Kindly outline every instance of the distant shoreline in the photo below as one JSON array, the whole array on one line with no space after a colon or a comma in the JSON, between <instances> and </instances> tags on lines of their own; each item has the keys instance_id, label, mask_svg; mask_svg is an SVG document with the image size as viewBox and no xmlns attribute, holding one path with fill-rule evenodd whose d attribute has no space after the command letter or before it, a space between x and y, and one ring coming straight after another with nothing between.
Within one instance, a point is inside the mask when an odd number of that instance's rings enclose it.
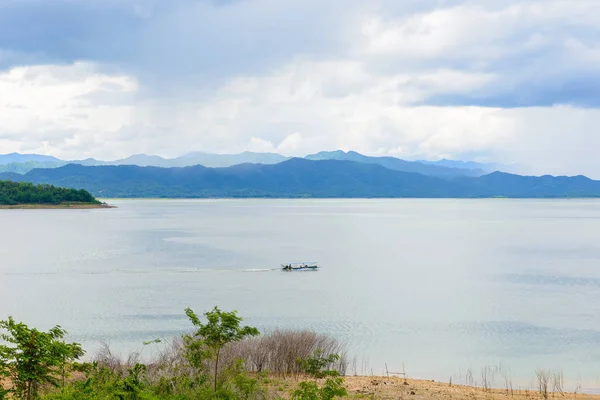
<instances>
[{"instance_id":1,"label":"distant shoreline","mask_svg":"<svg viewBox=\"0 0 600 400\"><path fill-rule=\"evenodd\" d=\"M66 203L62 204L27 204L5 205L0 205L0 210L5 209L93 209L112 208L116 208L116 206L106 204L106 203L99 204L79 203Z\"/></svg>"},{"instance_id":2,"label":"distant shoreline","mask_svg":"<svg viewBox=\"0 0 600 400\"><path fill-rule=\"evenodd\" d=\"M119 201L152 200L163 200L167 201L172 200L546 200L550 201L561 200L600 200L600 196L562 197L506 197L500 196L478 197L381 197L327 197L289 196L285 197L265 196L253 196L243 197L239 196L203 197L198 196L196 197L105 197L100 199L105 200Z\"/></svg>"}]
</instances>

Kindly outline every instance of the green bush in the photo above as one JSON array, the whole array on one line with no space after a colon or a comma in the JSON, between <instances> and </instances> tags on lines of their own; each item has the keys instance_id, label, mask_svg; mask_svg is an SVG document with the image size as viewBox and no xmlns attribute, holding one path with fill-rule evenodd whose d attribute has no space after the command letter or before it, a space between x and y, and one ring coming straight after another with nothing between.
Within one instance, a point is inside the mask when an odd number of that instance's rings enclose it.
<instances>
[{"instance_id":1,"label":"green bush","mask_svg":"<svg viewBox=\"0 0 600 400\"><path fill-rule=\"evenodd\" d=\"M37 397L40 386L47 384L57 387L65 383L65 379L68 373L68 366L85 354L80 345L76 343L67 343L63 340L67 332L57 325L46 333L29 327L22 323L16 323L11 316L6 320L0 321L1 338L5 343L0 346L0 377L10 378L12 385L11 389L7 389L0 386L0 394L4 397L11 393L18 398L30 400Z\"/></svg>"},{"instance_id":2,"label":"green bush","mask_svg":"<svg viewBox=\"0 0 600 400\"><path fill-rule=\"evenodd\" d=\"M333 363L334 363L340 359L339 354L331 354L325 357L321 349L317 349L312 356L299 361L302 371L303 372L315 378L323 378L327 376L337 376L340 374L335 370L329 370Z\"/></svg>"},{"instance_id":3,"label":"green bush","mask_svg":"<svg viewBox=\"0 0 600 400\"><path fill-rule=\"evenodd\" d=\"M344 380L340 377L335 377L333 378L328 378L325 382L322 387L318 386L317 382L313 381L304 382L300 382L298 387L299 388L292 392L292 399L297 400L331 400L337 397L343 397L348 395L347 390L343 387Z\"/></svg>"}]
</instances>

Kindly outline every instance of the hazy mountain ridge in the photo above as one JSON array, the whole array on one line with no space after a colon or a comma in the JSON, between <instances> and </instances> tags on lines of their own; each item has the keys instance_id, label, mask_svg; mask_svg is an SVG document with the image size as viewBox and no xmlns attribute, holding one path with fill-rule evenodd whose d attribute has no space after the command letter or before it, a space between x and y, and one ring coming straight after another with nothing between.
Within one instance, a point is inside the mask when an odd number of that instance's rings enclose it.
<instances>
[{"instance_id":1,"label":"hazy mountain ridge","mask_svg":"<svg viewBox=\"0 0 600 400\"><path fill-rule=\"evenodd\" d=\"M497 172L479 177L458 177L447 179L409 172L396 171L377 164L342 160L325 160L317 161L295 158L276 164L242 164L230 167L212 168L199 166L168 168L129 166L86 166L71 164L53 169L35 169L25 175L9 174L0 174L0 179L9 179L51 184L73 188L84 188L98 197L177 197L196 198L216 197L343 198L398 198L402 197L435 198L471 198L494 197L538 198L573 197L600 197L600 182L583 177L523 176Z\"/></svg>"},{"instance_id":2,"label":"hazy mountain ridge","mask_svg":"<svg viewBox=\"0 0 600 400\"><path fill-rule=\"evenodd\" d=\"M198 165L209 167L227 167L235 165L247 163L268 164L278 163L289 159L290 158L274 153L262 153L244 152L237 154L218 154L199 152L191 152L175 158L164 158L156 155L136 154L122 159L111 161L104 161L92 159L88 159L80 161L72 161L72 163L87 165L126 165L149 166L168 168L173 167L184 167Z\"/></svg>"},{"instance_id":3,"label":"hazy mountain ridge","mask_svg":"<svg viewBox=\"0 0 600 400\"><path fill-rule=\"evenodd\" d=\"M15 162L0 165L0 173L5 172L10 172L20 174L24 174L36 168L54 168L62 166L68 164L68 162L58 160L60 161L47 161L41 162L37 161Z\"/></svg>"},{"instance_id":4,"label":"hazy mountain ridge","mask_svg":"<svg viewBox=\"0 0 600 400\"><path fill-rule=\"evenodd\" d=\"M499 164L487 163L481 163L473 161L450 160L445 158L436 161L426 160L416 160L415 162L421 163L423 164L441 166L451 168L463 169L474 170L480 170L484 172L493 172L497 170L502 168L503 166Z\"/></svg>"},{"instance_id":5,"label":"hazy mountain ridge","mask_svg":"<svg viewBox=\"0 0 600 400\"><path fill-rule=\"evenodd\" d=\"M339 150L336 151L324 152L308 155L305 158L309 160L342 160L359 162L364 163L377 164L393 170L407 172L413 172L433 176L445 177L468 176L480 176L486 173L482 169L470 168L460 168L438 165L433 162L426 163L419 161L408 161L393 157L387 156L366 156L353 151L346 152Z\"/></svg>"},{"instance_id":6,"label":"hazy mountain ridge","mask_svg":"<svg viewBox=\"0 0 600 400\"><path fill-rule=\"evenodd\" d=\"M58 162L62 161L57 158L50 156L35 154L28 154L12 153L7 154L0 154L0 165L5 165L13 163L21 163L34 162L39 163L54 162Z\"/></svg>"},{"instance_id":7,"label":"hazy mountain ridge","mask_svg":"<svg viewBox=\"0 0 600 400\"><path fill-rule=\"evenodd\" d=\"M200 165L208 167L228 167L245 163L262 164L275 164L291 159L276 153L263 153L245 152L237 154L215 154L199 152L191 152L178 157L169 159L154 155L138 154L122 159L111 161L104 161L91 158L80 160L66 161L54 159L56 161L34 162L0 165L0 172L7 172L26 173L35 168L54 168L70 163L91 166L114 165L127 165L150 166L167 168ZM419 173L426 175L444 177L469 176L479 176L491 171L472 167L480 164L469 162L469 168L457 168L453 166L438 165L434 162L408 161L389 156L381 157L368 156L352 151L346 152L338 150L336 151L326 151L305 156L309 160L343 160L380 165L392 170ZM25 157L39 157L36 155L21 155Z\"/></svg>"},{"instance_id":8,"label":"hazy mountain ridge","mask_svg":"<svg viewBox=\"0 0 600 400\"><path fill-rule=\"evenodd\" d=\"M237 154L218 154L198 152L191 152L175 158L164 158L160 156L143 154L136 154L122 159L107 161L90 158L79 160L60 160L53 157L34 154L23 154L13 153L0 156L0 172L10 172L25 173L35 168L53 168L69 164L78 164L87 166L120 165L154 166L167 168L172 167L183 167L197 165L201 165L209 167L226 167L246 163L272 164L284 161L291 158L274 153L264 153L244 152Z\"/></svg>"}]
</instances>

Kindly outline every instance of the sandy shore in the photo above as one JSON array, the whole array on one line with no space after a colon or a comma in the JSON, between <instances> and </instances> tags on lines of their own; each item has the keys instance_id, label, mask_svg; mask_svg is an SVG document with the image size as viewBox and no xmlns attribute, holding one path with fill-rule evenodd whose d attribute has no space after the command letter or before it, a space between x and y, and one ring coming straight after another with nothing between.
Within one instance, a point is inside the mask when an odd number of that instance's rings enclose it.
<instances>
[{"instance_id":1,"label":"sandy shore","mask_svg":"<svg viewBox=\"0 0 600 400\"><path fill-rule=\"evenodd\" d=\"M399 377L379 377L345 376L345 384L350 398L381 399L400 399L423 400L444 399L463 400L538 399L543 400L544 396L536 391L536 387L529 390L517 390L511 391L496 389L486 391L482 388L471 387L427 380L404 379ZM564 393L548 393L548 399L565 399L600 400L600 396L577 393ZM281 397L289 397L289 393L298 383L293 379L285 379L282 388L281 381L277 382Z\"/></svg>"},{"instance_id":2,"label":"sandy shore","mask_svg":"<svg viewBox=\"0 0 600 400\"><path fill-rule=\"evenodd\" d=\"M485 390L481 388L477 388L433 381L404 379L397 377L346 377L346 386L349 393L371 395L378 399L391 399L408 398L418 400L441 399L505 399L509 398L528 399L543 399L544 397L534 389L524 391L515 390L511 392L506 390ZM600 400L600 396L595 396L571 393L553 394L551 393L547 395L551 398Z\"/></svg>"},{"instance_id":3,"label":"sandy shore","mask_svg":"<svg viewBox=\"0 0 600 400\"><path fill-rule=\"evenodd\" d=\"M7 205L0 205L0 209L92 209L113 208L117 207L106 204L90 204L68 203L63 204L29 204Z\"/></svg>"}]
</instances>

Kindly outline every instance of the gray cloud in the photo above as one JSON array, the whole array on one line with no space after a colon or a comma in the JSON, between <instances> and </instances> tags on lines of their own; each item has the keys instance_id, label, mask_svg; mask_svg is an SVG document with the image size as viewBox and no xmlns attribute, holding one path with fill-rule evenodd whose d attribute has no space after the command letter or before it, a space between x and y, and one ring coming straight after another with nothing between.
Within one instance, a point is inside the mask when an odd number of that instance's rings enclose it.
<instances>
[{"instance_id":1,"label":"gray cloud","mask_svg":"<svg viewBox=\"0 0 600 400\"><path fill-rule=\"evenodd\" d=\"M433 97L431 104L493 104L501 106L526 106L562 103L596 105L595 97L578 85L579 75L598 80L600 74L593 61L597 61L598 43L600 5L593 1L489 1L484 3L473 1L388 1L335 0L324 2L315 0L293 1L256 0L252 1L137 0L125 2L115 0L78 2L70 0L33 0L18 2L4 0L0 21L0 51L11 56L0 57L0 65L7 67L26 63L69 63L78 60L90 60L136 76L142 83L143 92L149 96L183 95L192 87L196 97L199 91L217 87L233 76L265 74L295 59L359 59L371 73L392 75L400 71L418 71L443 67L476 73L494 73L497 81L468 95Z\"/></svg>"},{"instance_id":2,"label":"gray cloud","mask_svg":"<svg viewBox=\"0 0 600 400\"><path fill-rule=\"evenodd\" d=\"M189 150L222 151L265 150L296 154L335 148L353 149L373 154L391 154L409 158L467 157L533 165L535 172L595 174L600 167L588 151L594 139L600 79L600 2L586 0L494 1L408 1L312 0L168 1L148 0L116 1L33 0L0 2L0 150L34 150L71 158L86 156L115 158L141 152L173 156Z\"/></svg>"}]
</instances>

